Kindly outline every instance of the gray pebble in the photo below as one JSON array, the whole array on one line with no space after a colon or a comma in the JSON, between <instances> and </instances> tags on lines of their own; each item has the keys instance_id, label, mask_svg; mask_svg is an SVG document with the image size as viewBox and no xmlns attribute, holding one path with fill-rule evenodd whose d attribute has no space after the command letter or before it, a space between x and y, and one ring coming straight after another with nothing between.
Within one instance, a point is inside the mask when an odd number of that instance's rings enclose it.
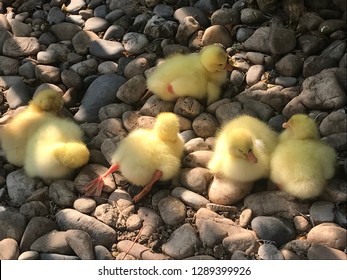
<instances>
[{"instance_id":1,"label":"gray pebble","mask_svg":"<svg viewBox=\"0 0 347 280\"><path fill-rule=\"evenodd\" d=\"M89 214L93 212L96 207L96 201L93 199L89 197L80 197L76 199L73 204L73 208L80 212L85 214Z\"/></svg>"},{"instance_id":2,"label":"gray pebble","mask_svg":"<svg viewBox=\"0 0 347 280\"><path fill-rule=\"evenodd\" d=\"M69 261L74 260L78 260L80 259L76 256L67 255L54 253L40 253L40 255L39 259L42 260L67 260Z\"/></svg>"},{"instance_id":3,"label":"gray pebble","mask_svg":"<svg viewBox=\"0 0 347 280\"><path fill-rule=\"evenodd\" d=\"M267 241L273 241L278 246L282 245L290 240L294 239L295 235L295 230L287 224L281 220L275 217L262 216L258 216L252 220L251 225L252 228L260 239Z\"/></svg>"},{"instance_id":4,"label":"gray pebble","mask_svg":"<svg viewBox=\"0 0 347 280\"><path fill-rule=\"evenodd\" d=\"M332 202L326 201L316 201L311 205L310 212L310 219L313 225L317 225L326 222L333 222L334 220L334 205Z\"/></svg>"},{"instance_id":5,"label":"gray pebble","mask_svg":"<svg viewBox=\"0 0 347 280\"><path fill-rule=\"evenodd\" d=\"M94 217L100 221L113 228L116 228L118 219L118 211L114 207L107 203L102 204L97 206L92 214L93 218Z\"/></svg>"},{"instance_id":6,"label":"gray pebble","mask_svg":"<svg viewBox=\"0 0 347 280\"><path fill-rule=\"evenodd\" d=\"M65 234L65 238L67 243L81 260L93 260L94 258L94 249L92 245L92 241L90 235L86 232L82 230L75 230L71 229L73 230L67 230Z\"/></svg>"},{"instance_id":7,"label":"gray pebble","mask_svg":"<svg viewBox=\"0 0 347 280\"><path fill-rule=\"evenodd\" d=\"M55 203L60 206L67 207L71 207L76 199L77 198L74 192L74 185L73 181L65 180L56 180L50 185L49 190L49 198Z\"/></svg>"},{"instance_id":8,"label":"gray pebble","mask_svg":"<svg viewBox=\"0 0 347 280\"><path fill-rule=\"evenodd\" d=\"M35 217L30 220L25 229L22 237L20 243L20 248L21 252L23 252L29 250L32 243L40 237L56 229L57 229L57 227L53 220L50 219L45 217Z\"/></svg>"},{"instance_id":9,"label":"gray pebble","mask_svg":"<svg viewBox=\"0 0 347 280\"><path fill-rule=\"evenodd\" d=\"M108 248L110 248L115 241L116 241L117 235L114 229L101 222L96 219L89 216L81 213L73 209L64 209L59 211L56 215L56 220L57 224L62 230L75 229L80 229L86 231L90 235L93 240L93 244L98 245L102 245Z\"/></svg>"},{"instance_id":10,"label":"gray pebble","mask_svg":"<svg viewBox=\"0 0 347 280\"><path fill-rule=\"evenodd\" d=\"M7 237L11 238L17 241L19 243L21 239L26 225L26 221L24 216L21 214L14 212L6 210L0 212L0 228L2 229L0 232L0 240L1 240Z\"/></svg>"},{"instance_id":11,"label":"gray pebble","mask_svg":"<svg viewBox=\"0 0 347 280\"><path fill-rule=\"evenodd\" d=\"M96 260L113 260L113 258L109 250L103 246L101 245L96 245L94 249L95 250L95 254Z\"/></svg>"},{"instance_id":12,"label":"gray pebble","mask_svg":"<svg viewBox=\"0 0 347 280\"><path fill-rule=\"evenodd\" d=\"M139 260L160 260L169 259L169 257L163 254L155 253L150 250L144 245L142 245L138 243L133 243L132 241L128 240L122 240L117 243L117 250L121 252L127 252L134 257Z\"/></svg>"},{"instance_id":13,"label":"gray pebble","mask_svg":"<svg viewBox=\"0 0 347 280\"><path fill-rule=\"evenodd\" d=\"M37 239L31 244L30 249L31 250L39 252L48 253L66 254L69 255L73 253L73 252L71 248L67 243L65 239L66 233L65 231L58 231L54 230L42 236Z\"/></svg>"},{"instance_id":14,"label":"gray pebble","mask_svg":"<svg viewBox=\"0 0 347 280\"><path fill-rule=\"evenodd\" d=\"M48 210L46 206L43 202L39 201L32 201L25 203L20 207L19 212L21 214L29 221L32 218L38 216L46 216L49 214Z\"/></svg>"},{"instance_id":15,"label":"gray pebble","mask_svg":"<svg viewBox=\"0 0 347 280\"><path fill-rule=\"evenodd\" d=\"M180 182L182 186L192 191L203 195L207 193L207 190L209 185L212 180L213 176L208 169L201 167L197 167L193 168L183 168L180 174Z\"/></svg>"},{"instance_id":16,"label":"gray pebble","mask_svg":"<svg viewBox=\"0 0 347 280\"><path fill-rule=\"evenodd\" d=\"M179 224L185 220L186 216L186 208L184 204L180 200L176 198L171 196L167 196L167 197L161 199L158 204L158 208L161 216L165 224L174 226Z\"/></svg>"},{"instance_id":17,"label":"gray pebble","mask_svg":"<svg viewBox=\"0 0 347 280\"><path fill-rule=\"evenodd\" d=\"M146 91L146 78L142 75L136 75L128 80L121 86L120 87L116 94L117 98L124 102L125 103L131 105L138 103L144 95Z\"/></svg>"},{"instance_id":18,"label":"gray pebble","mask_svg":"<svg viewBox=\"0 0 347 280\"><path fill-rule=\"evenodd\" d=\"M346 260L347 256L343 251L332 248L322 245L317 244L313 244L309 249L307 255L309 260Z\"/></svg>"},{"instance_id":19,"label":"gray pebble","mask_svg":"<svg viewBox=\"0 0 347 280\"><path fill-rule=\"evenodd\" d=\"M278 250L275 245L271 244L264 244L259 247L258 254L263 260L284 260L284 258L281 252L281 251Z\"/></svg>"},{"instance_id":20,"label":"gray pebble","mask_svg":"<svg viewBox=\"0 0 347 280\"><path fill-rule=\"evenodd\" d=\"M90 43L89 50L90 54L94 55L97 57L104 59L110 60L120 58L124 49L121 43L102 39L98 39L96 40L95 40Z\"/></svg>"},{"instance_id":21,"label":"gray pebble","mask_svg":"<svg viewBox=\"0 0 347 280\"><path fill-rule=\"evenodd\" d=\"M162 245L162 251L169 256L175 259L181 259L189 257L194 255L196 245L199 247L200 241L195 232L193 228L190 224L184 224L174 231L172 235L170 240L166 243Z\"/></svg>"},{"instance_id":22,"label":"gray pebble","mask_svg":"<svg viewBox=\"0 0 347 280\"><path fill-rule=\"evenodd\" d=\"M185 188L180 187L176 187L172 192L171 195L180 199L186 204L192 207L193 209L198 210L199 208L206 207L206 204L209 203L209 200L198 194Z\"/></svg>"}]
</instances>

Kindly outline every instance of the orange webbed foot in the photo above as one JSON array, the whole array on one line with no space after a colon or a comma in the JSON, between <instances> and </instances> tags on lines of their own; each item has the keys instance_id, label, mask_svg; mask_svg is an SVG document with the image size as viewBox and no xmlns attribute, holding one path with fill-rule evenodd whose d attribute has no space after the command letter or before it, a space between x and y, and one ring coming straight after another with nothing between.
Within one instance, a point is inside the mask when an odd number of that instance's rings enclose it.
<instances>
[{"instance_id":1,"label":"orange webbed foot","mask_svg":"<svg viewBox=\"0 0 347 280\"><path fill-rule=\"evenodd\" d=\"M102 190L104 185L104 181L107 176L112 173L118 170L119 169L119 165L118 164L114 164L103 174L93 180L85 186L84 186L82 190L83 190L86 196L94 196L98 197L101 196Z\"/></svg>"}]
</instances>

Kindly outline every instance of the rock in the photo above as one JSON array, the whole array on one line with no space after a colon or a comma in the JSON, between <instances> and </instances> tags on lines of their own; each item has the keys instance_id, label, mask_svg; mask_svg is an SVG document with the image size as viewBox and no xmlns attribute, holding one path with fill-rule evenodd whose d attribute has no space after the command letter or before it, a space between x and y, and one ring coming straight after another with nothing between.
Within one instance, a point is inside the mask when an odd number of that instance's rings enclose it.
<instances>
[{"instance_id":1,"label":"rock","mask_svg":"<svg viewBox=\"0 0 347 280\"><path fill-rule=\"evenodd\" d=\"M294 239L295 235L295 230L287 224L281 220L275 217L265 216L258 216L252 220L251 225L252 228L255 232L259 239L269 241L273 241L278 247L282 245L290 240Z\"/></svg>"},{"instance_id":2,"label":"rock","mask_svg":"<svg viewBox=\"0 0 347 280\"><path fill-rule=\"evenodd\" d=\"M204 151L209 150L209 148L207 144L204 140L203 138L199 137L192 139L186 142L184 146L184 150L186 154L189 154L196 151Z\"/></svg>"},{"instance_id":3,"label":"rock","mask_svg":"<svg viewBox=\"0 0 347 280\"><path fill-rule=\"evenodd\" d=\"M168 101L164 101L155 95L152 95L146 102L142 107L140 110L140 114L154 117L158 115L159 113L163 112L172 111L175 105L173 102Z\"/></svg>"},{"instance_id":4,"label":"rock","mask_svg":"<svg viewBox=\"0 0 347 280\"><path fill-rule=\"evenodd\" d=\"M15 59L8 57L4 56L0 56L0 70L3 74L8 76L17 74L19 70L20 65L18 61Z\"/></svg>"},{"instance_id":5,"label":"rock","mask_svg":"<svg viewBox=\"0 0 347 280\"><path fill-rule=\"evenodd\" d=\"M344 250L346 246L346 238L347 234L346 229L343 228L333 223L322 223L312 228L309 232L307 236L307 241L313 244L318 244L323 245L340 250Z\"/></svg>"},{"instance_id":6,"label":"rock","mask_svg":"<svg viewBox=\"0 0 347 280\"><path fill-rule=\"evenodd\" d=\"M245 209L241 212L239 220L239 226L243 227L244 228L250 224L252 218L252 214L253 214L251 209Z\"/></svg>"},{"instance_id":7,"label":"rock","mask_svg":"<svg viewBox=\"0 0 347 280\"><path fill-rule=\"evenodd\" d=\"M65 231L58 231L54 230L42 236L37 239L31 244L30 249L31 250L39 252L50 253L65 254L69 255L73 252L69 245L67 243L65 239Z\"/></svg>"},{"instance_id":8,"label":"rock","mask_svg":"<svg viewBox=\"0 0 347 280\"><path fill-rule=\"evenodd\" d=\"M282 75L288 77L296 77L299 75L302 70L303 63L299 56L290 53L281 58L275 65L277 71Z\"/></svg>"},{"instance_id":9,"label":"rock","mask_svg":"<svg viewBox=\"0 0 347 280\"><path fill-rule=\"evenodd\" d=\"M203 222L202 222L200 226L199 227L199 237L202 242L203 246L212 247L216 245L221 243L224 238L228 236L228 233L226 229L219 225L215 222L213 221L207 220Z\"/></svg>"},{"instance_id":10,"label":"rock","mask_svg":"<svg viewBox=\"0 0 347 280\"><path fill-rule=\"evenodd\" d=\"M85 21L84 30L95 32L95 33L102 32L106 31L110 24L109 23L106 19L99 17L95 16L90 18Z\"/></svg>"},{"instance_id":11,"label":"rock","mask_svg":"<svg viewBox=\"0 0 347 280\"><path fill-rule=\"evenodd\" d=\"M143 239L149 239L152 235L162 223L163 222L160 216L155 212L151 209L146 207L140 207L138 211L138 214L141 220L143 220L143 226L140 237Z\"/></svg>"},{"instance_id":12,"label":"rock","mask_svg":"<svg viewBox=\"0 0 347 280\"><path fill-rule=\"evenodd\" d=\"M8 194L13 204L23 205L26 201L26 200L38 187L39 181L40 183L39 179L33 178L28 177L25 172L24 169L19 169L17 170L12 172L8 174L6 178L6 182Z\"/></svg>"},{"instance_id":13,"label":"rock","mask_svg":"<svg viewBox=\"0 0 347 280\"><path fill-rule=\"evenodd\" d=\"M65 234L65 238L67 243L81 260L93 260L94 258L94 251L91 238L89 234L82 230L67 230Z\"/></svg>"},{"instance_id":14,"label":"rock","mask_svg":"<svg viewBox=\"0 0 347 280\"><path fill-rule=\"evenodd\" d=\"M136 55L139 54L143 53L149 42L147 38L144 34L133 32L129 32L124 35L122 39L122 43L124 47L125 51L126 51L130 54Z\"/></svg>"},{"instance_id":15,"label":"rock","mask_svg":"<svg viewBox=\"0 0 347 280\"><path fill-rule=\"evenodd\" d=\"M187 16L181 21L178 27L175 37L176 41L181 44L186 44L189 40L190 36L195 32L201 28L199 22L192 16Z\"/></svg>"},{"instance_id":16,"label":"rock","mask_svg":"<svg viewBox=\"0 0 347 280\"><path fill-rule=\"evenodd\" d=\"M35 260L39 259L40 255L38 252L34 251L27 251L23 252L23 253L19 255L18 260Z\"/></svg>"},{"instance_id":17,"label":"rock","mask_svg":"<svg viewBox=\"0 0 347 280\"><path fill-rule=\"evenodd\" d=\"M343 251L332 248L322 245L316 244L314 244L309 248L308 253L308 259L311 260L346 260L347 256Z\"/></svg>"},{"instance_id":18,"label":"rock","mask_svg":"<svg viewBox=\"0 0 347 280\"><path fill-rule=\"evenodd\" d=\"M255 217L256 216L268 216L273 215L281 217L290 219L295 216L301 213L308 213L309 211L310 204L296 201L291 197L284 193L279 191L265 191L261 192L255 193L249 195L245 197L244 202L244 206L251 209Z\"/></svg>"},{"instance_id":19,"label":"rock","mask_svg":"<svg viewBox=\"0 0 347 280\"><path fill-rule=\"evenodd\" d=\"M92 41L99 39L99 38L94 32L83 30L81 30L74 35L71 42L74 48L74 49L78 54L83 55L87 54L89 51L89 47Z\"/></svg>"},{"instance_id":20,"label":"rock","mask_svg":"<svg viewBox=\"0 0 347 280\"><path fill-rule=\"evenodd\" d=\"M100 221L113 228L116 228L118 219L118 212L116 208L107 203L103 203L105 204L98 205L95 209L92 215L94 217Z\"/></svg>"},{"instance_id":21,"label":"rock","mask_svg":"<svg viewBox=\"0 0 347 280\"><path fill-rule=\"evenodd\" d=\"M283 249L280 251L283 256L285 260L300 260L300 259L293 251L285 249Z\"/></svg>"},{"instance_id":22,"label":"rock","mask_svg":"<svg viewBox=\"0 0 347 280\"><path fill-rule=\"evenodd\" d=\"M125 190L119 189L115 189L111 194L108 199L108 203L117 208L123 216L128 216L132 213L135 212L135 208L131 197Z\"/></svg>"},{"instance_id":23,"label":"rock","mask_svg":"<svg viewBox=\"0 0 347 280\"><path fill-rule=\"evenodd\" d=\"M219 123L222 125L226 124L228 122L237 116L242 112L242 103L237 101L233 102L232 102L220 105L216 110L215 115Z\"/></svg>"},{"instance_id":24,"label":"rock","mask_svg":"<svg viewBox=\"0 0 347 280\"><path fill-rule=\"evenodd\" d=\"M233 182L229 180L219 178L215 176L211 183L208 189L208 196L210 201L218 204L227 205L232 205L244 198L248 194L249 194L253 187L253 183L245 183Z\"/></svg>"},{"instance_id":25,"label":"rock","mask_svg":"<svg viewBox=\"0 0 347 280\"><path fill-rule=\"evenodd\" d=\"M167 20L157 15L153 15L151 19L149 19L143 31L145 35L155 38L173 38L178 27L177 23L173 21L169 20ZM175 14L178 11L176 10Z\"/></svg>"},{"instance_id":26,"label":"rock","mask_svg":"<svg viewBox=\"0 0 347 280\"><path fill-rule=\"evenodd\" d=\"M74 260L78 260L80 259L76 256L66 255L62 254L50 253L40 253L40 255L39 259L42 260L66 260L70 261Z\"/></svg>"},{"instance_id":27,"label":"rock","mask_svg":"<svg viewBox=\"0 0 347 280\"><path fill-rule=\"evenodd\" d=\"M177 187L173 189L171 195L180 199L186 204L197 210L203 207L206 207L206 204L209 203L209 200L200 195L185 188L179 187Z\"/></svg>"},{"instance_id":28,"label":"rock","mask_svg":"<svg viewBox=\"0 0 347 280\"><path fill-rule=\"evenodd\" d=\"M101 245L96 245L94 249L95 249L95 256L96 260L113 260L113 258L111 254L108 250L108 249Z\"/></svg>"},{"instance_id":29,"label":"rock","mask_svg":"<svg viewBox=\"0 0 347 280\"><path fill-rule=\"evenodd\" d=\"M37 38L33 37L11 37L4 41L3 46L2 53L6 56L18 58L17 57L36 55L40 50L40 45Z\"/></svg>"},{"instance_id":30,"label":"rock","mask_svg":"<svg viewBox=\"0 0 347 280\"><path fill-rule=\"evenodd\" d=\"M241 10L240 18L242 23L246 25L250 25L259 23L263 22L266 19L264 14L263 14L261 10L256 9L252 8L245 8Z\"/></svg>"},{"instance_id":31,"label":"rock","mask_svg":"<svg viewBox=\"0 0 347 280\"><path fill-rule=\"evenodd\" d=\"M210 22L207 16L205 16L203 12L199 9L195 7L182 7L175 10L174 14L174 18L180 22L180 23L188 16L192 16L201 26L205 28L209 26L210 26Z\"/></svg>"},{"instance_id":32,"label":"rock","mask_svg":"<svg viewBox=\"0 0 347 280\"><path fill-rule=\"evenodd\" d=\"M0 240L7 238L11 238L17 241L18 242L20 242L27 222L26 221L25 217L21 214L7 210L3 210L5 211L0 211Z\"/></svg>"},{"instance_id":33,"label":"rock","mask_svg":"<svg viewBox=\"0 0 347 280\"><path fill-rule=\"evenodd\" d=\"M63 23L59 23L52 26L51 30L56 37L57 37L59 41L71 41L74 36L80 31L83 29L79 26L73 23L65 22L61 22Z\"/></svg>"},{"instance_id":34,"label":"rock","mask_svg":"<svg viewBox=\"0 0 347 280\"><path fill-rule=\"evenodd\" d=\"M252 234L248 231L244 230L244 231L227 236L229 237L224 238L222 243L224 248L230 253L232 254L236 252L237 251L242 251L246 253L246 254L255 253L257 250L259 245L254 235Z\"/></svg>"},{"instance_id":35,"label":"rock","mask_svg":"<svg viewBox=\"0 0 347 280\"><path fill-rule=\"evenodd\" d=\"M262 260L284 260L284 256L282 255L281 251L278 250L275 245L271 244L264 244L259 247L258 254Z\"/></svg>"},{"instance_id":36,"label":"rock","mask_svg":"<svg viewBox=\"0 0 347 280\"><path fill-rule=\"evenodd\" d=\"M189 257L193 255L195 251L195 247L200 245L200 241L195 232L193 228L190 224L184 224L178 228L174 231L170 240L162 245L162 251L167 255L175 259L181 259Z\"/></svg>"},{"instance_id":37,"label":"rock","mask_svg":"<svg viewBox=\"0 0 347 280\"><path fill-rule=\"evenodd\" d=\"M219 125L217 120L211 114L205 113L201 113L200 115L195 118L192 124L192 127L197 136L204 138L211 137L215 135L217 128Z\"/></svg>"},{"instance_id":38,"label":"rock","mask_svg":"<svg viewBox=\"0 0 347 280\"><path fill-rule=\"evenodd\" d=\"M295 228L297 231L302 232L307 231L310 227L310 225L306 218L302 216L295 216L293 220Z\"/></svg>"},{"instance_id":39,"label":"rock","mask_svg":"<svg viewBox=\"0 0 347 280\"><path fill-rule=\"evenodd\" d=\"M75 189L81 193L83 193L83 187L98 176L102 174L107 171L107 168L101 165L95 164L90 164L82 168L82 169L77 175L74 181ZM103 191L109 193L116 189L115 183L111 174L105 178L104 182Z\"/></svg>"},{"instance_id":40,"label":"rock","mask_svg":"<svg viewBox=\"0 0 347 280\"><path fill-rule=\"evenodd\" d=\"M203 109L203 106L195 99L191 97L180 97L176 102L173 109L173 112L189 119L192 120L202 113Z\"/></svg>"},{"instance_id":41,"label":"rock","mask_svg":"<svg viewBox=\"0 0 347 280\"><path fill-rule=\"evenodd\" d=\"M80 212L85 214L89 214L93 212L95 210L96 206L96 201L93 199L89 197L78 197L73 203L73 208Z\"/></svg>"},{"instance_id":42,"label":"rock","mask_svg":"<svg viewBox=\"0 0 347 280\"><path fill-rule=\"evenodd\" d=\"M213 176L212 175L208 169L200 167L197 167L193 168L183 168L180 174L180 181L183 187L184 187L194 192L201 194L205 194L211 181Z\"/></svg>"},{"instance_id":43,"label":"rock","mask_svg":"<svg viewBox=\"0 0 347 280\"><path fill-rule=\"evenodd\" d=\"M133 231L140 229L142 226L143 222L140 217L140 216L136 214L132 214L126 221L126 226L128 230Z\"/></svg>"},{"instance_id":44,"label":"rock","mask_svg":"<svg viewBox=\"0 0 347 280\"><path fill-rule=\"evenodd\" d=\"M249 86L251 86L255 84L260 81L261 77L265 71L265 69L263 65L252 65L247 72L246 77L246 81Z\"/></svg>"},{"instance_id":45,"label":"rock","mask_svg":"<svg viewBox=\"0 0 347 280\"><path fill-rule=\"evenodd\" d=\"M73 181L65 180L56 180L50 185L49 190L49 198L55 203L60 206L67 207L71 207L76 199L77 198L74 192L74 185Z\"/></svg>"},{"instance_id":46,"label":"rock","mask_svg":"<svg viewBox=\"0 0 347 280\"><path fill-rule=\"evenodd\" d=\"M334 207L335 207L333 203L328 201L316 201L311 205L310 212L310 219L313 225L317 225L326 222L333 222L334 220Z\"/></svg>"},{"instance_id":47,"label":"rock","mask_svg":"<svg viewBox=\"0 0 347 280\"><path fill-rule=\"evenodd\" d=\"M115 100L115 96L120 86L124 84L125 78L115 74L107 74L101 76L94 80L87 90L81 102L79 109L74 117L76 121L81 122L91 122L98 121L98 112L102 107L111 103Z\"/></svg>"},{"instance_id":48,"label":"rock","mask_svg":"<svg viewBox=\"0 0 347 280\"><path fill-rule=\"evenodd\" d=\"M158 208L161 216L165 224L174 226L179 224L183 222L186 217L186 208L184 204L180 200L176 198L171 196L167 196L167 197L161 199L158 204Z\"/></svg>"},{"instance_id":49,"label":"rock","mask_svg":"<svg viewBox=\"0 0 347 280\"><path fill-rule=\"evenodd\" d=\"M341 108L342 106L346 104L347 99L343 89L335 73L331 70L327 69L318 74L317 74L306 79L303 83L303 89L299 96L301 102L307 107L311 109L322 110L333 110Z\"/></svg>"},{"instance_id":50,"label":"rock","mask_svg":"<svg viewBox=\"0 0 347 280\"><path fill-rule=\"evenodd\" d=\"M138 103L146 92L146 78L142 75L137 75L133 77L132 77L121 86L120 87L116 94L117 98L124 102L124 103L132 105Z\"/></svg>"},{"instance_id":51,"label":"rock","mask_svg":"<svg viewBox=\"0 0 347 280\"><path fill-rule=\"evenodd\" d=\"M321 196L322 199L330 201L334 203L346 202L347 200L347 182L344 180L336 178L337 179L330 180L323 193Z\"/></svg>"},{"instance_id":52,"label":"rock","mask_svg":"<svg viewBox=\"0 0 347 280\"><path fill-rule=\"evenodd\" d=\"M32 218L38 216L46 216L49 214L48 210L46 206L43 202L39 201L29 201L31 202L24 203L20 208L19 213L23 215L28 221Z\"/></svg>"},{"instance_id":53,"label":"rock","mask_svg":"<svg viewBox=\"0 0 347 280\"><path fill-rule=\"evenodd\" d=\"M206 29L202 37L202 42L205 46L217 43L221 44L226 48L231 46L233 42L229 31L222 25L212 25Z\"/></svg>"},{"instance_id":54,"label":"rock","mask_svg":"<svg viewBox=\"0 0 347 280\"><path fill-rule=\"evenodd\" d=\"M207 168L208 163L212 157L213 153L212 151L196 151L189 154L183 158L183 164L184 166L193 168L196 167L200 167Z\"/></svg>"},{"instance_id":55,"label":"rock","mask_svg":"<svg viewBox=\"0 0 347 280\"><path fill-rule=\"evenodd\" d=\"M149 248L143 245L136 243L131 242L133 241L127 240L122 240L117 243L117 250L121 252L126 252L134 257L139 260L162 260L169 259L169 257L162 254L152 252Z\"/></svg>"},{"instance_id":56,"label":"rock","mask_svg":"<svg viewBox=\"0 0 347 280\"><path fill-rule=\"evenodd\" d=\"M0 260L17 260L19 256L19 249L17 241L11 238L7 238L0 240Z\"/></svg>"},{"instance_id":57,"label":"rock","mask_svg":"<svg viewBox=\"0 0 347 280\"><path fill-rule=\"evenodd\" d=\"M91 217L81 213L73 209L64 209L59 211L56 215L56 221L61 230L78 229L86 231L91 237L94 245L102 245L107 248L111 248L112 244L116 241L117 235L115 230L103 223Z\"/></svg>"},{"instance_id":58,"label":"rock","mask_svg":"<svg viewBox=\"0 0 347 280\"><path fill-rule=\"evenodd\" d=\"M319 130L322 136L325 136L341 132L345 132L347 129L347 122L346 117L347 119L346 113L340 110L336 110L338 111L333 111L325 117L322 121L319 126Z\"/></svg>"},{"instance_id":59,"label":"rock","mask_svg":"<svg viewBox=\"0 0 347 280\"><path fill-rule=\"evenodd\" d=\"M30 220L25 229L22 237L20 243L20 251L23 252L29 250L32 243L40 237L47 234L52 231L57 229L57 227L53 220L50 219L45 217L35 217Z\"/></svg>"},{"instance_id":60,"label":"rock","mask_svg":"<svg viewBox=\"0 0 347 280\"><path fill-rule=\"evenodd\" d=\"M120 58L123 54L124 49L121 43L102 39L96 39L91 42L89 48L90 53L95 56L104 59L111 60L115 59Z\"/></svg>"},{"instance_id":61,"label":"rock","mask_svg":"<svg viewBox=\"0 0 347 280\"><path fill-rule=\"evenodd\" d=\"M132 111L133 107L125 103L113 103L102 107L99 111L99 119L102 121L109 118L121 118L124 113L128 111Z\"/></svg>"}]
</instances>

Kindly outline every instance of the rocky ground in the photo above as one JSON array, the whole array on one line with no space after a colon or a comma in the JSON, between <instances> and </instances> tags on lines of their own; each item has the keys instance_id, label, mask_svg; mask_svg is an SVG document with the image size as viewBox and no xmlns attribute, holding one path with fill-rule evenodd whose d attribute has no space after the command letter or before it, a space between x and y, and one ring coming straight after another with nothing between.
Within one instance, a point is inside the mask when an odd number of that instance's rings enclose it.
<instances>
[{"instance_id":1,"label":"rocky ground","mask_svg":"<svg viewBox=\"0 0 347 280\"><path fill-rule=\"evenodd\" d=\"M66 104L61 116L74 118L85 132L91 154L90 163L68 179L52 181L28 177L22 169L7 163L4 157L0 157L0 259L245 259L346 259L347 144L346 119L347 58L346 49L346 0L303 1L251 0L235 1L189 0L62 0L40 1L5 0L0 2L0 122L4 125L17 109L26 105L36 91L48 86L62 93ZM258 117L280 132L283 121L298 112L308 114L316 120L323 139L335 148L338 154L338 164L335 176L328 184L323 195L314 200L301 201L281 192L267 180L257 181L251 189L228 194L228 187L214 179L205 166L212 153L214 136L219 126L242 112ZM152 126L155 115L162 111L172 111L180 116L182 135L186 142L180 175L170 182L158 183L144 200L134 205L131 198L141 189L130 184L119 174L110 175L102 197L92 198L83 196L81 189L90 179L106 170L117 142L135 128ZM176 52L196 52L204 45L218 42L224 45L230 57L229 63L233 68L220 100L208 106L204 102L187 97L170 103L146 94L146 77L158 60ZM218 191L213 198L208 195L209 186ZM226 196L229 202L221 205Z\"/></svg>"}]
</instances>

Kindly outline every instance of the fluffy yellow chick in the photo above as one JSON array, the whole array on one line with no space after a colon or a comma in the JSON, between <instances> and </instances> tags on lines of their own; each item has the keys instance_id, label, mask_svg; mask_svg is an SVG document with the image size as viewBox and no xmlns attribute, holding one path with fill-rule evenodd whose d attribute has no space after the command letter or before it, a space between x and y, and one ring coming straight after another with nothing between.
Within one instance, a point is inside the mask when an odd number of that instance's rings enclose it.
<instances>
[{"instance_id":1,"label":"fluffy yellow chick","mask_svg":"<svg viewBox=\"0 0 347 280\"><path fill-rule=\"evenodd\" d=\"M127 137L120 142L112 158L112 165L106 173L95 179L83 188L87 196L88 195L100 196L103 188L105 177L119 169L125 178L130 182L136 185L144 186L143 190L137 195L133 199L135 203L142 199L152 188L153 184L159 180L170 180L177 174L180 168L183 151L184 143L179 134L179 119L175 114L167 112L158 115L153 129L137 129L129 133Z\"/></svg>"},{"instance_id":2,"label":"fluffy yellow chick","mask_svg":"<svg viewBox=\"0 0 347 280\"><path fill-rule=\"evenodd\" d=\"M285 129L280 136L280 141L273 153L271 161L271 180L278 185L280 189L300 199L311 199L320 195L323 191L328 179L330 179L335 175L336 154L334 149L320 139L318 128L314 121L309 116L302 114L298 114L291 117L288 122L284 123L283 126Z\"/></svg>"},{"instance_id":3,"label":"fluffy yellow chick","mask_svg":"<svg viewBox=\"0 0 347 280\"><path fill-rule=\"evenodd\" d=\"M198 53L173 55L157 66L147 80L147 86L149 90L164 100L171 101L183 96L190 96L199 99L207 98L207 103L210 104L219 99L221 90L220 87L226 81L227 75L225 68L227 64L227 54L220 45L210 45L205 47Z\"/></svg>"},{"instance_id":4,"label":"fluffy yellow chick","mask_svg":"<svg viewBox=\"0 0 347 280\"><path fill-rule=\"evenodd\" d=\"M259 179L268 177L270 172L270 156L277 144L278 138L278 134L274 131L265 123L256 118L246 115L241 115L223 126L216 136L216 141L213 155L208 164L208 168L218 177L238 182L244 183L253 182Z\"/></svg>"},{"instance_id":5,"label":"fluffy yellow chick","mask_svg":"<svg viewBox=\"0 0 347 280\"><path fill-rule=\"evenodd\" d=\"M10 122L3 126L1 135L0 136L2 147L6 155L8 162L20 167L24 165L26 149L29 138L45 120L47 118L51 117L62 108L63 104L62 96L55 91L48 89L37 93L27 107L22 111L14 116L14 118L10 120Z\"/></svg>"},{"instance_id":6,"label":"fluffy yellow chick","mask_svg":"<svg viewBox=\"0 0 347 280\"><path fill-rule=\"evenodd\" d=\"M82 140L83 136L83 132L78 125L72 121L52 116L46 119L29 138L26 151L26 155L24 164L24 168L27 174L32 177L51 178L53 179L64 178L68 176L76 169L87 163L89 159L89 151Z\"/></svg>"}]
</instances>

